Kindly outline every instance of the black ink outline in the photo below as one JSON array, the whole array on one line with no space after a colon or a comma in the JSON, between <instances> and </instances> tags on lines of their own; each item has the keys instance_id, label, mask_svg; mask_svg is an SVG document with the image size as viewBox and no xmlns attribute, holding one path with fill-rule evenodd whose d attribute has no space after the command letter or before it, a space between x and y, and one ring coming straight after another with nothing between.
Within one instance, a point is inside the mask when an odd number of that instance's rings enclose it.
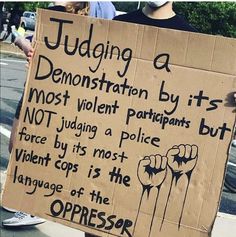
<instances>
[{"instance_id":1,"label":"black ink outline","mask_svg":"<svg viewBox=\"0 0 236 237\"><path fill-rule=\"evenodd\" d=\"M142 185L143 190L141 195L139 205L137 214L135 219L133 231L132 236L134 233L137 222L140 209L143 198L145 192L147 192L147 197L149 197L150 192L153 187L156 187L157 189L157 195L155 200L155 204L152 216L151 224L150 225L149 232L148 236L150 237L153 223L155 214L156 212L157 202L159 197L160 191L161 186L166 178L167 174L167 159L165 156L166 161L165 168L161 168L163 163L163 156L159 155L161 159L160 166L158 169L150 167L150 164L145 166L145 173L146 171L149 175L149 177L153 176L153 174L157 175L156 174L164 171L165 173L163 179L160 184L156 186L148 185L143 185L141 180L140 180L138 172L140 165L140 163L144 160L149 158L151 156L145 156L144 159L140 160L138 165L137 174L139 180ZM152 156L154 156L153 154ZM155 156L157 156L156 154Z\"/></svg>"},{"instance_id":2,"label":"black ink outline","mask_svg":"<svg viewBox=\"0 0 236 237\"><path fill-rule=\"evenodd\" d=\"M160 227L159 231L161 231L165 218L172 189L174 180L176 186L179 180L183 175L187 175L187 186L185 190L184 199L182 205L178 223L178 231L180 228L182 219L188 191L193 170L195 169L198 159L198 155L199 149L197 145L193 144L194 145L186 144L178 144L180 145L175 145L167 151L166 156L162 156L158 154L154 157L160 156L161 159L160 168L155 168L150 167L151 161L150 157L154 155L146 156L139 161L137 169L137 176L142 186L142 191L139 203L136 217L134 222L134 226L132 234L133 235L135 231L139 214L140 212L141 206L143 199L145 193L147 193L147 199L149 199L150 192L153 187L157 187L157 193L154 206L152 217L149 230L148 237L150 237L153 225L154 218L161 189L161 187L166 178L167 174L168 167L171 172L172 176L170 186L168 193L166 202ZM143 160L150 160L150 164L143 165L144 173L148 173L149 178L154 175L161 172L166 171L162 181L158 186L154 186L151 184L145 184L140 178L139 170L140 165ZM195 162L190 166L191 170L184 171L184 164L187 164L190 160ZM184 153L181 157L179 154L181 150L179 148L183 146L185 148ZM164 169L162 168L163 164L163 158L165 158L167 162ZM190 149L190 154L186 155L186 151L187 145ZM173 163L178 166L176 170L172 165ZM173 149L178 150L172 154L168 152L172 151L173 153ZM172 158L170 161L170 156ZM194 155L193 153L194 150Z\"/></svg>"},{"instance_id":3,"label":"black ink outline","mask_svg":"<svg viewBox=\"0 0 236 237\"><path fill-rule=\"evenodd\" d=\"M185 146L188 145L192 147L195 146L197 149L196 156L193 158L188 159L184 157L180 157L177 155L174 156L174 162L178 162L178 166L181 166L183 162L184 163L186 164L188 161L192 160L196 160L194 167L190 170L185 173L187 177L188 181L187 186L185 192L183 204L181 210L181 212L178 223L178 231L180 228L181 222L182 220L183 212L186 200L188 190L192 173L197 163L198 157L198 146L195 145L185 144L181 144L178 146L174 146L170 149L168 150L167 154L171 149L175 148L179 149L177 148L181 145ZM183 171L177 171L179 172L174 171L170 165L169 166L169 161L168 164L167 164L170 169L172 174L172 178L170 186L165 207L161 224L160 228L160 232L161 231L164 221L167 209L170 196L173 185L173 181L175 180L175 185L177 185L178 181L183 174L184 174ZM191 157L192 154L192 148L190 156Z\"/></svg>"}]
</instances>

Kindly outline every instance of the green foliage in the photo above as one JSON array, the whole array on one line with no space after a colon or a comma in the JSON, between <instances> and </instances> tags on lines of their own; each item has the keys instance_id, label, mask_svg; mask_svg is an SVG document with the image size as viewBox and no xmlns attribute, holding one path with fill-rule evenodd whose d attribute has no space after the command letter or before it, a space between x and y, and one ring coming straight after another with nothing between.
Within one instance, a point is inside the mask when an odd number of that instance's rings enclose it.
<instances>
[{"instance_id":1,"label":"green foliage","mask_svg":"<svg viewBox=\"0 0 236 237\"><path fill-rule=\"evenodd\" d=\"M184 16L190 24L194 26L199 32L209 34L217 35L221 35L229 37L236 37L236 2L176 2L174 6L175 11L180 14Z\"/></svg>"},{"instance_id":2,"label":"green foliage","mask_svg":"<svg viewBox=\"0 0 236 237\"><path fill-rule=\"evenodd\" d=\"M174 10L179 14L185 17L188 22L196 28L199 32L208 34L221 35L229 37L236 37L236 2L174 2ZM4 6L8 11L15 6L18 5L20 10L25 11L36 11L36 8L47 8L50 2L5 2ZM121 11L130 12L136 10L138 6L143 7L145 3L136 1L138 2L113 2L113 3L117 10Z\"/></svg>"},{"instance_id":3,"label":"green foliage","mask_svg":"<svg viewBox=\"0 0 236 237\"><path fill-rule=\"evenodd\" d=\"M25 11L36 11L37 8L44 8L48 7L48 6L50 2L36 2L30 1L32 2L6 2L5 1L4 6L8 12L9 10L10 12L11 8L19 7L18 8L20 9L18 10Z\"/></svg>"}]
</instances>

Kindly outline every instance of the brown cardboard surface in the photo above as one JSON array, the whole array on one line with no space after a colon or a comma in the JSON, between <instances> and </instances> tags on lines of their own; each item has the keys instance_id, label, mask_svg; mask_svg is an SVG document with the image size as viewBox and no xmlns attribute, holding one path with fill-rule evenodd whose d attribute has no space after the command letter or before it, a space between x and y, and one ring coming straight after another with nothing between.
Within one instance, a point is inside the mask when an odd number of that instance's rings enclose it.
<instances>
[{"instance_id":1,"label":"brown cardboard surface","mask_svg":"<svg viewBox=\"0 0 236 237\"><path fill-rule=\"evenodd\" d=\"M70 14L39 10L34 58L29 71L17 137L12 154L3 199L3 205L22 210L79 229L102 236L169 237L203 237L209 235L217 211L227 157L227 151L236 117L227 100L227 95L236 89L236 40L220 37L157 28L125 23L88 18ZM59 20L63 20L62 31L58 35ZM17 192L18 197L16 202L15 196Z\"/></svg>"}]
</instances>

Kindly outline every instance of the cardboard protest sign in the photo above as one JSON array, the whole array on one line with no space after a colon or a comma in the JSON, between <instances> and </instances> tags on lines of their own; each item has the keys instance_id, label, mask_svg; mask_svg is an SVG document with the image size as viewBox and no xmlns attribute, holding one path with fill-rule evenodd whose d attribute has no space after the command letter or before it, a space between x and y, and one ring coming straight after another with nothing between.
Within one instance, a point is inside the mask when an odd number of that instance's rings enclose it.
<instances>
[{"instance_id":1,"label":"cardboard protest sign","mask_svg":"<svg viewBox=\"0 0 236 237\"><path fill-rule=\"evenodd\" d=\"M194 237L207 236L211 229L218 207L227 157L227 150L232 134L235 115L227 100L227 95L236 89L236 40L222 37L170 30L112 21L94 19L39 9L34 58L29 71L16 141L11 156L2 204L17 209L101 236L168 237L190 236Z\"/></svg>"}]
</instances>

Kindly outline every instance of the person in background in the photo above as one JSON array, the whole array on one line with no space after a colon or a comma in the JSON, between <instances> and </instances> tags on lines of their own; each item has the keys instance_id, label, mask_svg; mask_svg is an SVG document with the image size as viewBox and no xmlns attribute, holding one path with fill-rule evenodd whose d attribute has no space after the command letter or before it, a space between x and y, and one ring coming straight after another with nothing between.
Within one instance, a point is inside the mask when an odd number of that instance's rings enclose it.
<instances>
[{"instance_id":1,"label":"person in background","mask_svg":"<svg viewBox=\"0 0 236 237\"><path fill-rule=\"evenodd\" d=\"M105 19L112 19L116 15L116 11L114 5L110 2L99 2L95 1L93 2L56 2L48 7L48 10L52 10L57 11L77 14L87 16ZM26 226L31 225L36 225L45 222L45 220L41 218L22 212L19 212L15 210L11 209L7 207L2 207L7 210L15 213L13 217L2 221L2 225L6 227ZM23 94L18 104L13 123L11 133L8 150L11 154L13 144L15 140L16 135L16 131L19 123L19 119L23 98ZM24 52L27 57L27 60L30 61L33 55L33 49L31 43L23 37L15 37L15 44Z\"/></svg>"},{"instance_id":2,"label":"person in background","mask_svg":"<svg viewBox=\"0 0 236 237\"><path fill-rule=\"evenodd\" d=\"M14 35L12 34L11 33L12 31L12 27L17 30L19 28L21 19L22 11L20 11L19 7L19 3L16 3L14 7L11 9L10 14L9 21L7 25L7 36L6 34L5 39L11 34L11 39L11 43L15 42L14 41Z\"/></svg>"},{"instance_id":3,"label":"person in background","mask_svg":"<svg viewBox=\"0 0 236 237\"><path fill-rule=\"evenodd\" d=\"M114 19L113 20L126 22L146 25L159 27L164 28L193 32L197 32L197 30L193 27L184 19L180 16L175 13L173 9L173 2L165 1L154 1L150 2L147 2L144 7L144 8L125 14L114 17Z\"/></svg>"}]
</instances>

